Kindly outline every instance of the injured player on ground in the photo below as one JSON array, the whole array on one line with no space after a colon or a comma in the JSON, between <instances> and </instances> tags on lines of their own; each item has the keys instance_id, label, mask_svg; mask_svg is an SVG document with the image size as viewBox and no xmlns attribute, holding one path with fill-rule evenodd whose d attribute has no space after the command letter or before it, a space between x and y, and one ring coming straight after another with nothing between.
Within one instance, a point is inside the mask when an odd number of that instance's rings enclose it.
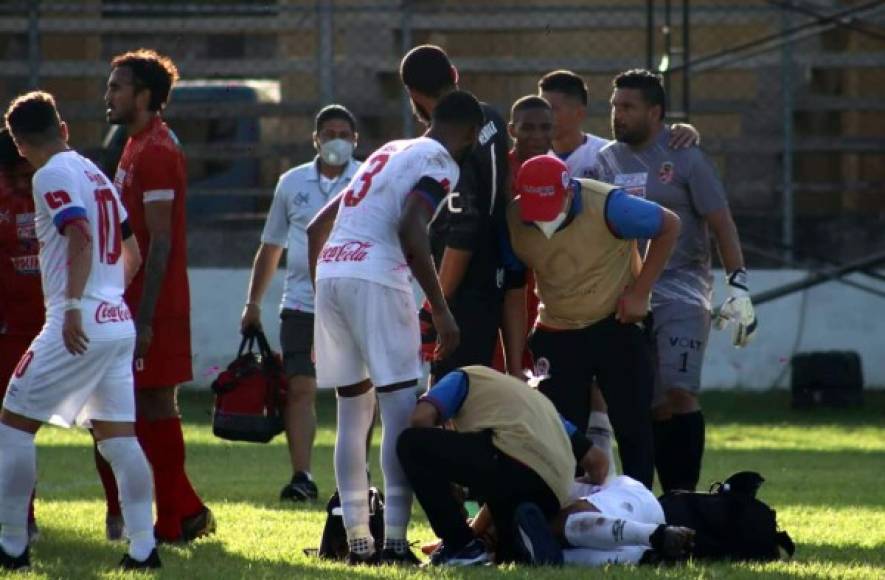
<instances>
[{"instance_id":1,"label":"injured player on ground","mask_svg":"<svg viewBox=\"0 0 885 580\"><path fill-rule=\"evenodd\" d=\"M576 479L571 488L571 503L549 522L535 504L523 503L517 508L514 518L515 546L525 562L540 565L568 564L590 566L601 566L611 564L635 564L658 561L659 557L674 558L684 557L690 552L694 539L694 531L688 528L667 525L662 507L656 497L639 482L627 476L618 476L605 485L596 485ZM483 508L471 525L475 534L485 538L488 545L490 535L494 535L488 513Z\"/></svg>"}]
</instances>

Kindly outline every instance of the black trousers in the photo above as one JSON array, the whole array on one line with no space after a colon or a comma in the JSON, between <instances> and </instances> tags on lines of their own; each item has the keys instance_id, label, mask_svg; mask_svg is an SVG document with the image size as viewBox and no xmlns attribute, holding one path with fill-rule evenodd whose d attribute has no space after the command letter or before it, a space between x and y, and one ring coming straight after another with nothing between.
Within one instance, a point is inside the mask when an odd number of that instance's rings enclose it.
<instances>
[{"instance_id":1,"label":"black trousers","mask_svg":"<svg viewBox=\"0 0 885 580\"><path fill-rule=\"evenodd\" d=\"M436 381L441 379L445 374L463 366L474 365L491 366L498 341L498 330L500 325L502 304L498 301L490 300L483 301L468 297L458 300L449 307L460 330L460 341L454 352L445 359L431 363L431 373Z\"/></svg>"},{"instance_id":2,"label":"black trousers","mask_svg":"<svg viewBox=\"0 0 885 580\"><path fill-rule=\"evenodd\" d=\"M399 459L419 502L424 510L435 533L448 546L459 549L471 541L474 537L462 514L461 507L452 494L451 483L468 487L491 511L498 537L497 560L502 561L514 560L512 544L514 511L521 502L536 503L548 518L554 516L560 509L558 498L541 477L530 468L501 452L492 443L491 432L462 433L436 428L407 428L399 437L397 447Z\"/></svg>"},{"instance_id":3,"label":"black trousers","mask_svg":"<svg viewBox=\"0 0 885 580\"><path fill-rule=\"evenodd\" d=\"M654 474L654 458L651 416L654 376L653 360L649 340L644 330L635 324L623 324L610 317L580 330L547 331L538 327L528 341L537 367L546 367L549 377L541 382L539 389L552 401L559 412L582 432L586 432L590 413L590 389L593 379L597 381L608 406L608 411L618 446L624 473L651 488Z\"/></svg>"}]
</instances>

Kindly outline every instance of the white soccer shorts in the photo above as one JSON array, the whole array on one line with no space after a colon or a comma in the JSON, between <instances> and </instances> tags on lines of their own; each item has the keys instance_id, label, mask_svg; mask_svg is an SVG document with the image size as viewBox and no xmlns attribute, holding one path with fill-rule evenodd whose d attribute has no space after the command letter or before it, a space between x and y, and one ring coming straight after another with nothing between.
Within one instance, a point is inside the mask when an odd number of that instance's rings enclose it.
<instances>
[{"instance_id":1,"label":"white soccer shorts","mask_svg":"<svg viewBox=\"0 0 885 580\"><path fill-rule=\"evenodd\" d=\"M47 326L33 341L11 378L3 404L10 411L31 419L67 427L75 424L88 426L90 420L122 422L135 422L134 386L132 370L134 337L103 340L90 340L86 353L74 356L65 349L60 328Z\"/></svg>"},{"instance_id":2,"label":"white soccer shorts","mask_svg":"<svg viewBox=\"0 0 885 580\"><path fill-rule=\"evenodd\" d=\"M584 500L594 505L601 513L614 518L630 520L642 523L653 524L665 523L664 513L659 502L652 492L635 479L623 475L615 478L609 483L603 486L598 486L574 482L571 492L572 497Z\"/></svg>"},{"instance_id":3,"label":"white soccer shorts","mask_svg":"<svg viewBox=\"0 0 885 580\"><path fill-rule=\"evenodd\" d=\"M420 333L416 304L412 293L365 280L353 278L324 278L317 281L315 305L314 337L317 383L318 388L326 389L352 385L370 378L375 388L418 379L421 375L420 356Z\"/></svg>"},{"instance_id":4,"label":"white soccer shorts","mask_svg":"<svg viewBox=\"0 0 885 580\"><path fill-rule=\"evenodd\" d=\"M604 486L576 483L572 486L571 497L582 499L592 504L603 514L613 518L629 520L649 524L665 524L664 513L656 497L641 483L627 476L619 476ZM647 548L643 546L624 546L610 550L603 550L588 548L573 548L562 550L565 564L587 566L602 566L612 564L638 564Z\"/></svg>"}]
</instances>

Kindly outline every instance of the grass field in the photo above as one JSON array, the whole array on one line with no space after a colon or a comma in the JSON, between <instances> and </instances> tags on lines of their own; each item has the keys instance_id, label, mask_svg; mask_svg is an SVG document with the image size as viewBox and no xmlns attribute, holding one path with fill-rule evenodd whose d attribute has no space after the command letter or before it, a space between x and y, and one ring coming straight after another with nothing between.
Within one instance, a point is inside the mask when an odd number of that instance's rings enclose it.
<instances>
[{"instance_id":1,"label":"grass field","mask_svg":"<svg viewBox=\"0 0 885 580\"><path fill-rule=\"evenodd\" d=\"M885 392L870 394L863 410L796 412L789 410L787 393L778 392L763 394L706 393L708 444L702 482L710 482L742 469L757 470L767 477L760 496L778 511L779 521L798 544L795 560L764 565L689 565L666 569L624 568L543 570L517 567L420 571L383 568L353 568L316 561L303 555L302 548L317 546L324 519L324 503L297 507L277 501L278 490L290 475L283 437L268 445L234 444L213 438L209 421L210 397L201 393L186 393L182 398L189 473L220 522L218 534L187 547L162 549L164 567L157 577L181 579L250 578L322 578L328 580L351 578L525 578L542 579L588 577L595 575L616 578L885 578ZM111 544L103 538L104 509L88 436L79 430L44 429L38 436L39 478L37 512L43 536L32 551L34 578L104 578L126 576L112 569L124 551L123 544ZM319 407L321 427L317 439L315 471L322 497L327 497L334 487L331 460L334 441L334 399L321 396ZM433 537L418 504L409 537L420 542ZM372 472L379 475L376 446Z\"/></svg>"}]
</instances>

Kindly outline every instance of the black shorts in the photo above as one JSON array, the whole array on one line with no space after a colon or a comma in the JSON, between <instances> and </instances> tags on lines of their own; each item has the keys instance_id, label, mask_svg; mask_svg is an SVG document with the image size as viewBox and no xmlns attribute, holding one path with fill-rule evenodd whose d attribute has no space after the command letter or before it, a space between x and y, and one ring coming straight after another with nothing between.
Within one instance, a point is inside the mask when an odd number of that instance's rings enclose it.
<instances>
[{"instance_id":1,"label":"black shorts","mask_svg":"<svg viewBox=\"0 0 885 580\"><path fill-rule=\"evenodd\" d=\"M316 377L316 372L312 357L314 318L313 314L284 308L281 313L280 342L282 350L284 369L287 377L302 376Z\"/></svg>"},{"instance_id":2,"label":"black shorts","mask_svg":"<svg viewBox=\"0 0 885 580\"><path fill-rule=\"evenodd\" d=\"M448 358L438 361L434 361L431 365L431 374L437 380L446 374L462 366L475 365L491 366L498 339L498 331L501 320L501 313L502 307L500 303L492 303L463 300L451 306L451 310L460 331L460 344Z\"/></svg>"}]
</instances>

